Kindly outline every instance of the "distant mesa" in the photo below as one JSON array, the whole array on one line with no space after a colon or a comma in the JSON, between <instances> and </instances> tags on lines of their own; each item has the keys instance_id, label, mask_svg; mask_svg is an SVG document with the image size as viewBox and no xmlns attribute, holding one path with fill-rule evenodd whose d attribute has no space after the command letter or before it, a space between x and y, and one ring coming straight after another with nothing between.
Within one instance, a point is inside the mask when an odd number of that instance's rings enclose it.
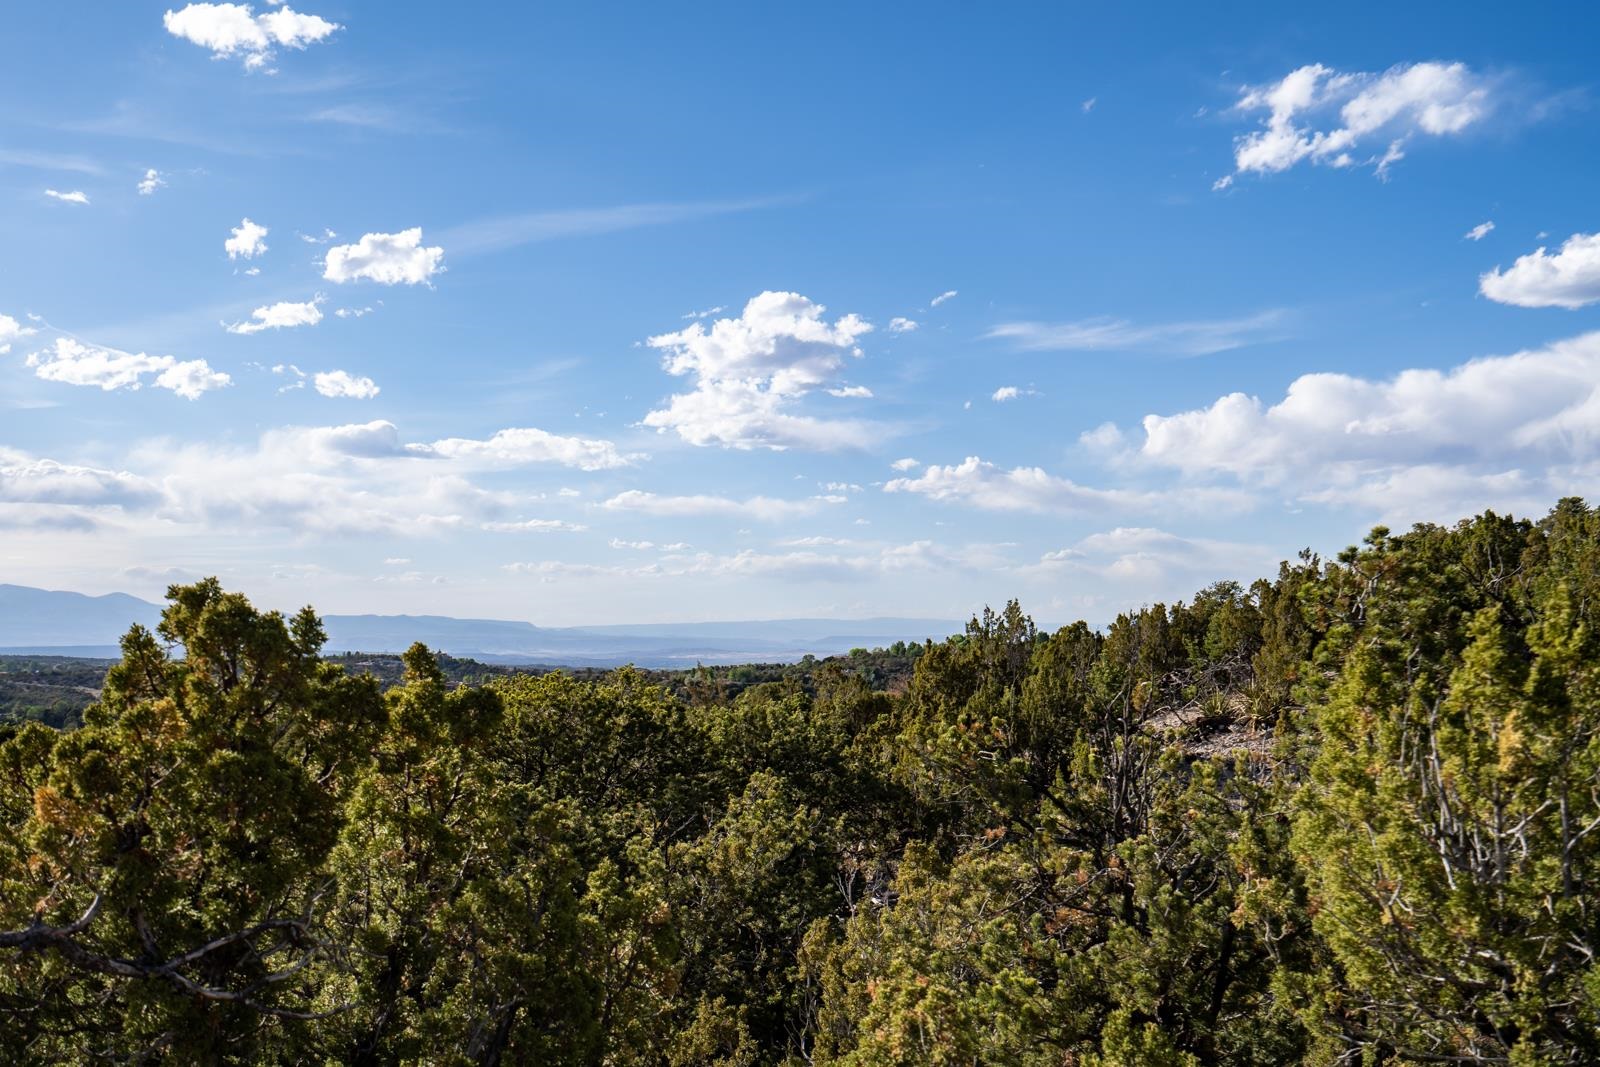
<instances>
[{"instance_id":1,"label":"distant mesa","mask_svg":"<svg viewBox=\"0 0 1600 1067\"><path fill-rule=\"evenodd\" d=\"M945 620L896 618L773 620L545 628L527 622L456 618L432 615L363 615L323 615L329 638L327 652L399 653L418 640L437 651L494 664L605 667L630 663L650 668L678 668L703 664L782 662L847 653L853 648L942 639L963 629L963 623ZM115 658L120 638L134 622L153 628L159 620L161 606L123 593L98 596L0 584L0 653Z\"/></svg>"}]
</instances>

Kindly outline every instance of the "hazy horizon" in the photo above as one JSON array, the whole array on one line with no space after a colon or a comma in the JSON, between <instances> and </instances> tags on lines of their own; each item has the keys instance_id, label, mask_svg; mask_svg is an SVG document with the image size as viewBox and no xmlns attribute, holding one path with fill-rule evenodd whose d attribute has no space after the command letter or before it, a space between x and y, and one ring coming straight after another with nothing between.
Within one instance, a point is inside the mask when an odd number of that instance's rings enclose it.
<instances>
[{"instance_id":1,"label":"hazy horizon","mask_svg":"<svg viewBox=\"0 0 1600 1067\"><path fill-rule=\"evenodd\" d=\"M507 617L478 617L470 621L525 623L541 628L648 631L653 628L705 625L712 626L745 623L852 622L868 623L890 621L929 622L949 623L959 628L963 620L880 615L851 617L813 616L727 618L700 618L654 622L601 622L551 625L529 618ZM163 606L163 599L139 597L121 590L114 590L103 593L91 593L69 589L48 589L11 582L0 582L0 588L7 586L48 593L57 593L100 599L129 596L156 608ZM384 618L439 618L460 619L464 617L423 611L363 612L325 612L311 604L322 615L368 615ZM287 614L307 605L284 606L261 602L254 605L263 610L276 610ZM250 590L229 590L242 593L250 597Z\"/></svg>"}]
</instances>

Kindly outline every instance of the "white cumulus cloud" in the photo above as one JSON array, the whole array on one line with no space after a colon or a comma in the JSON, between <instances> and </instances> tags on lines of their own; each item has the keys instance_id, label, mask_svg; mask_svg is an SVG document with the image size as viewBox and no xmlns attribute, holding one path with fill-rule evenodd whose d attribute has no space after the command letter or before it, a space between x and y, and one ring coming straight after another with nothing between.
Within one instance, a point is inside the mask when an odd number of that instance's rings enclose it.
<instances>
[{"instance_id":1,"label":"white cumulus cloud","mask_svg":"<svg viewBox=\"0 0 1600 1067\"><path fill-rule=\"evenodd\" d=\"M985 510L1016 512L1098 513L1108 510L1150 510L1160 507L1176 507L1190 510L1222 506L1248 508L1248 494L1226 490L1179 490L1163 494L1129 489L1102 489L1087 487L1032 466L1006 470L972 455L959 464L927 466L919 476L892 479L883 486L885 492L918 494L937 501L959 503Z\"/></svg>"},{"instance_id":2,"label":"white cumulus cloud","mask_svg":"<svg viewBox=\"0 0 1600 1067\"><path fill-rule=\"evenodd\" d=\"M903 317L895 317L890 320L888 328L891 333L903 333L912 332L918 329L919 324L914 320Z\"/></svg>"},{"instance_id":3,"label":"white cumulus cloud","mask_svg":"<svg viewBox=\"0 0 1600 1067\"><path fill-rule=\"evenodd\" d=\"M485 460L467 449L408 443L393 422L377 420L356 424L276 428L246 446L217 441L179 443L164 435L127 446L117 468L25 455L0 445L0 527L29 526L44 529L92 529L112 521L132 535L156 530L186 538L199 534L275 537L279 530L295 535L427 537L469 529L539 532L580 528L578 524L521 516L529 494L475 484L474 471L512 464ZM390 566L409 562L401 556L390 556ZM511 459L540 459L527 452Z\"/></svg>"},{"instance_id":4,"label":"white cumulus cloud","mask_svg":"<svg viewBox=\"0 0 1600 1067\"><path fill-rule=\"evenodd\" d=\"M324 318L319 306L323 299L320 295L307 302L281 302L268 306L259 307L254 310L250 320L224 325L227 331L234 334L249 335L267 330L316 325Z\"/></svg>"},{"instance_id":5,"label":"white cumulus cloud","mask_svg":"<svg viewBox=\"0 0 1600 1067\"><path fill-rule=\"evenodd\" d=\"M162 21L167 32L211 51L215 58L242 56L247 69L262 69L271 60L275 46L303 49L332 35L341 26L319 16L299 13L284 3L257 15L249 4L223 3L192 3L177 11L167 10Z\"/></svg>"},{"instance_id":6,"label":"white cumulus cloud","mask_svg":"<svg viewBox=\"0 0 1600 1067\"><path fill-rule=\"evenodd\" d=\"M259 225L244 217L239 227L230 229L232 236L225 240L224 247L229 259L252 258L267 251L268 247L264 240L269 232L268 228Z\"/></svg>"},{"instance_id":7,"label":"white cumulus cloud","mask_svg":"<svg viewBox=\"0 0 1600 1067\"><path fill-rule=\"evenodd\" d=\"M328 372L319 372L313 375L313 383L316 391L324 397L335 398L368 399L376 397L381 390L370 377L356 377L341 369Z\"/></svg>"},{"instance_id":8,"label":"white cumulus cloud","mask_svg":"<svg viewBox=\"0 0 1600 1067\"><path fill-rule=\"evenodd\" d=\"M930 301L930 306L938 306L958 296L958 290L949 290L941 293Z\"/></svg>"},{"instance_id":9,"label":"white cumulus cloud","mask_svg":"<svg viewBox=\"0 0 1600 1067\"><path fill-rule=\"evenodd\" d=\"M623 455L611 441L558 435L536 428L507 428L486 439L448 438L425 445L406 446L412 454L443 457L470 465L495 467L550 462L589 471L626 467L639 457Z\"/></svg>"},{"instance_id":10,"label":"white cumulus cloud","mask_svg":"<svg viewBox=\"0 0 1600 1067\"><path fill-rule=\"evenodd\" d=\"M180 361L171 356L151 356L144 353L130 353L80 342L67 336L55 339L53 347L30 355L26 361L40 379L75 385L97 387L105 391L124 389L136 390L146 384L171 391L187 399L196 399L205 392L232 384L228 374L212 370L205 360Z\"/></svg>"},{"instance_id":11,"label":"white cumulus cloud","mask_svg":"<svg viewBox=\"0 0 1600 1067\"><path fill-rule=\"evenodd\" d=\"M1259 545L1183 536L1153 527L1120 527L1083 537L1070 546L1043 554L1038 563L1019 570L1031 579L1066 575L1080 581L1087 576L1149 592L1152 588L1169 590L1179 597L1203 582L1215 580L1220 574L1245 579L1271 569L1279 556Z\"/></svg>"},{"instance_id":12,"label":"white cumulus cloud","mask_svg":"<svg viewBox=\"0 0 1600 1067\"><path fill-rule=\"evenodd\" d=\"M346 283L364 279L387 285L402 284L413 285L427 282L432 276L443 270L443 248L422 246L422 227L414 227L393 234L367 233L355 244L330 247L325 260L324 278L337 283Z\"/></svg>"},{"instance_id":13,"label":"white cumulus cloud","mask_svg":"<svg viewBox=\"0 0 1600 1067\"><path fill-rule=\"evenodd\" d=\"M1236 138L1234 145L1234 173L1219 180L1216 187L1225 188L1240 174L1282 172L1302 162L1344 167L1372 165L1381 177L1402 157L1409 142L1418 135L1438 137L1459 134L1491 113L1491 84L1461 63L1429 62L1395 66L1381 73L1341 72L1319 64L1302 66L1275 83L1244 89L1235 109L1241 113L1265 112L1261 128Z\"/></svg>"},{"instance_id":14,"label":"white cumulus cloud","mask_svg":"<svg viewBox=\"0 0 1600 1067\"><path fill-rule=\"evenodd\" d=\"M1170 468L1189 479L1216 479L1287 494L1296 499L1416 519L1446 519L1486 507L1515 511L1540 510L1559 496L1600 492L1600 331L1509 355L1476 359L1448 369L1409 369L1381 381L1337 373L1306 374L1292 381L1282 399L1270 404L1240 392L1223 396L1207 407L1168 415L1147 415L1132 458L1150 466Z\"/></svg>"},{"instance_id":15,"label":"white cumulus cloud","mask_svg":"<svg viewBox=\"0 0 1600 1067\"><path fill-rule=\"evenodd\" d=\"M38 333L35 328L21 325L16 319L0 313L0 355L8 353L13 343L21 339Z\"/></svg>"},{"instance_id":16,"label":"white cumulus cloud","mask_svg":"<svg viewBox=\"0 0 1600 1067\"><path fill-rule=\"evenodd\" d=\"M350 535L380 533L421 537L461 529L469 524L500 518L514 503L512 494L492 492L475 485L450 465L425 463L409 453L393 423L377 421L365 424L322 427L287 427L266 432L255 446L232 448L210 442L182 445L157 440L134 450L128 462L136 469L158 473L165 497L158 516L165 521L216 531L271 529L302 533Z\"/></svg>"},{"instance_id":17,"label":"white cumulus cloud","mask_svg":"<svg viewBox=\"0 0 1600 1067\"><path fill-rule=\"evenodd\" d=\"M1523 307L1558 307L1574 309L1600 301L1600 233L1571 235L1558 252L1550 253L1543 247L1518 258L1509 269L1494 269L1480 276L1479 287L1483 295L1498 302Z\"/></svg>"},{"instance_id":18,"label":"white cumulus cloud","mask_svg":"<svg viewBox=\"0 0 1600 1067\"><path fill-rule=\"evenodd\" d=\"M157 189L166 185L166 181L155 168L150 168L145 171L144 177L137 184L138 195L147 196L153 195Z\"/></svg>"},{"instance_id":19,"label":"white cumulus cloud","mask_svg":"<svg viewBox=\"0 0 1600 1067\"><path fill-rule=\"evenodd\" d=\"M157 375L153 384L158 388L167 389L186 399L197 400L203 393L230 385L231 377L225 373L213 370L204 359L198 360L176 361Z\"/></svg>"},{"instance_id":20,"label":"white cumulus cloud","mask_svg":"<svg viewBox=\"0 0 1600 1067\"><path fill-rule=\"evenodd\" d=\"M57 505L114 506L139 506L151 504L160 498L159 488L148 480L129 472L59 462L0 446L0 502Z\"/></svg>"},{"instance_id":21,"label":"white cumulus cloud","mask_svg":"<svg viewBox=\"0 0 1600 1067\"><path fill-rule=\"evenodd\" d=\"M865 423L821 419L794 412L805 395L818 388L847 389L835 383L847 360L862 356L855 342L873 328L856 314L845 315L830 323L824 317L825 307L797 293L767 291L749 300L738 318L719 318L708 328L698 321L682 330L649 338L647 344L664 352L663 367L671 375L692 377L695 389L669 398L666 407L648 412L642 423L663 432L673 430L690 443L743 449L764 448L779 450L793 447L822 450L862 446L877 438L879 430Z\"/></svg>"},{"instance_id":22,"label":"white cumulus cloud","mask_svg":"<svg viewBox=\"0 0 1600 1067\"><path fill-rule=\"evenodd\" d=\"M1463 235L1464 239L1476 242L1481 240L1495 229L1495 223L1492 221L1486 221L1475 226Z\"/></svg>"},{"instance_id":23,"label":"white cumulus cloud","mask_svg":"<svg viewBox=\"0 0 1600 1067\"><path fill-rule=\"evenodd\" d=\"M88 205L90 202L88 197L84 192L76 190L63 192L52 188L47 188L44 192L45 196L58 201L80 205Z\"/></svg>"}]
</instances>

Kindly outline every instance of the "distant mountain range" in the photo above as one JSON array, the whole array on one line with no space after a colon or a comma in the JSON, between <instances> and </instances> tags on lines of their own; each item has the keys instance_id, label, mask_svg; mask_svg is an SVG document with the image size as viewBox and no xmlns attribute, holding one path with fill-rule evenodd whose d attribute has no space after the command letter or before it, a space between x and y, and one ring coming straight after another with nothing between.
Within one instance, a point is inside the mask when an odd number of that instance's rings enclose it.
<instances>
[{"instance_id":1,"label":"distant mountain range","mask_svg":"<svg viewBox=\"0 0 1600 1067\"><path fill-rule=\"evenodd\" d=\"M547 628L520 621L467 619L428 615L327 615L322 618L329 635L328 652L397 653L418 640L438 651L491 663L584 666L614 666L627 663L660 668L755 662L790 662L811 654L819 657L906 641L939 640L962 629L962 623L931 619L877 618L851 620L813 619L593 626L580 628ZM124 593L95 596L0 584L0 652L114 658L120 637L135 622L154 628L162 607Z\"/></svg>"}]
</instances>

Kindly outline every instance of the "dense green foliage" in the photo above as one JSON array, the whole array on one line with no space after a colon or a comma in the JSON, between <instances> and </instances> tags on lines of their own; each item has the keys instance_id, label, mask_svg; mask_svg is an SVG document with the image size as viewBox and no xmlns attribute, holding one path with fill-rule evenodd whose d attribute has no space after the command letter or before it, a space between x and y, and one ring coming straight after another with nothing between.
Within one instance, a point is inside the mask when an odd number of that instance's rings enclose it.
<instances>
[{"instance_id":1,"label":"dense green foliage","mask_svg":"<svg viewBox=\"0 0 1600 1067\"><path fill-rule=\"evenodd\" d=\"M831 677L838 670L860 677L875 689L899 691L907 685L924 647L898 642L888 648L854 649L847 655L818 659L809 655L796 662L697 666L691 669L643 669L638 671L646 680L691 703L724 702L754 685L777 682L803 693L814 694L819 677ZM34 721L60 729L81 726L83 712L98 699L107 673L116 662L89 658L30 655L0 655L0 725ZM448 683L480 685L519 674L543 675L559 669L580 680L601 681L611 672L603 668L489 664L439 653L436 663ZM406 674L402 655L340 652L323 658L351 674L371 674L385 691L401 683Z\"/></svg>"},{"instance_id":2,"label":"dense green foliage","mask_svg":"<svg viewBox=\"0 0 1600 1067\"><path fill-rule=\"evenodd\" d=\"M114 662L87 658L34 655L0 655L0 723L35 721L60 729L70 729L81 725L83 712L98 699L106 674Z\"/></svg>"},{"instance_id":3,"label":"dense green foliage","mask_svg":"<svg viewBox=\"0 0 1600 1067\"><path fill-rule=\"evenodd\" d=\"M943 644L809 665L799 679L690 672L669 688L633 669L594 678L520 674L455 685L427 649L413 647L393 688L322 658L316 616L264 614L210 582L173 589L159 634L135 628L78 730L7 726L0 742L0 1055L10 1062L708 1064L1162 1065L1166 1064L1600 1063L1600 618L1600 514L1569 500L1539 523L1486 515L1453 528L1380 529L1332 562L1307 555L1247 589L1223 582L1182 603L1043 634L1014 602Z\"/></svg>"}]
</instances>

